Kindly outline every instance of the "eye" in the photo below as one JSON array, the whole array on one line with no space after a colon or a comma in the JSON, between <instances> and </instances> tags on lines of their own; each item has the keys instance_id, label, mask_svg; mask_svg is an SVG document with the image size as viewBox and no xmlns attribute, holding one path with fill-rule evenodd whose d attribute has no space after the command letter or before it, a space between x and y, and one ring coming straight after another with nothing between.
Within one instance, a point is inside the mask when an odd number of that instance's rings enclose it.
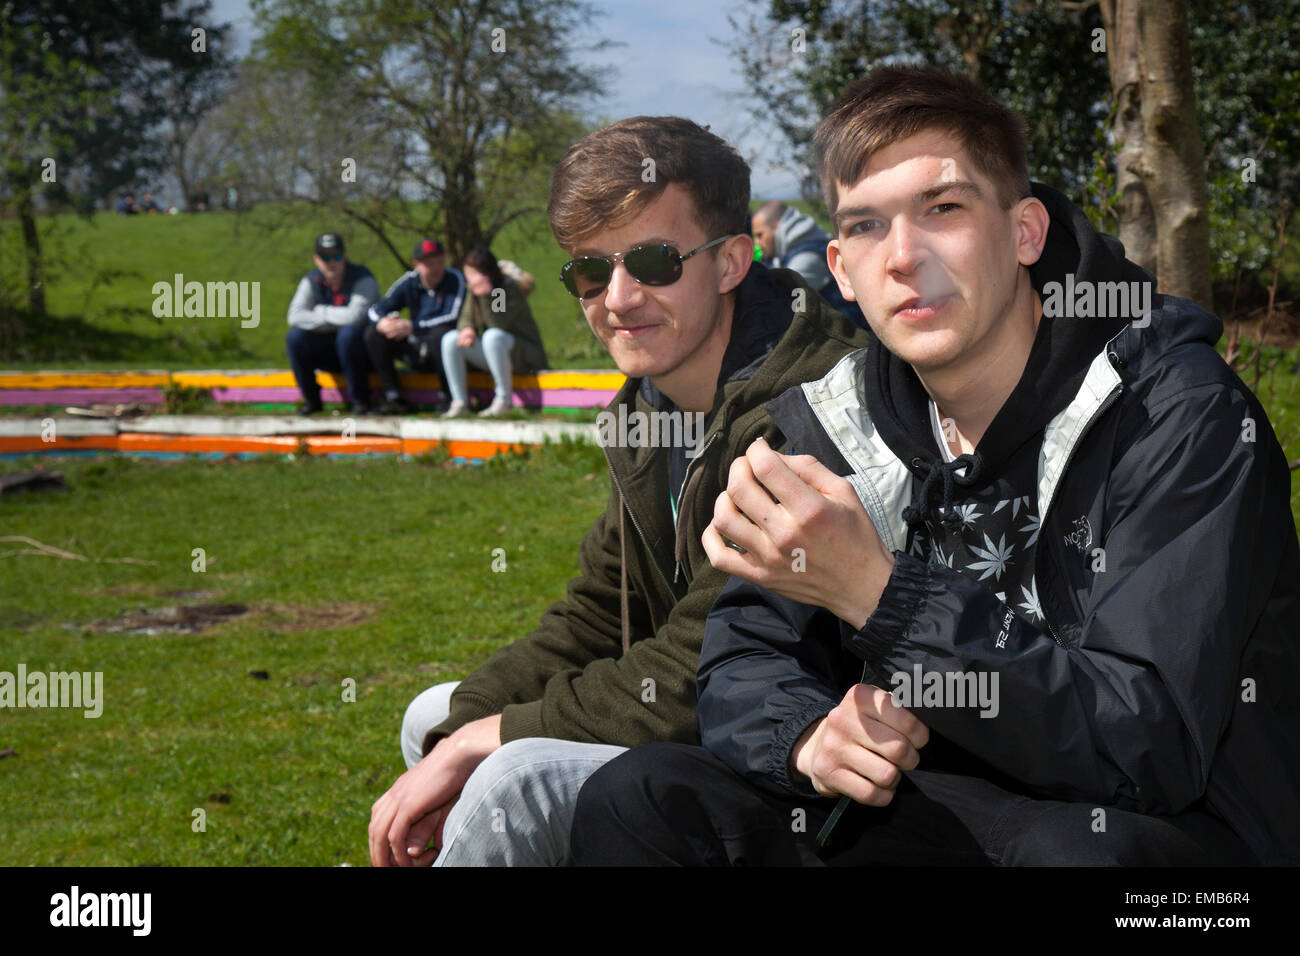
<instances>
[{"instance_id":1,"label":"eye","mask_svg":"<svg viewBox=\"0 0 1300 956\"><path fill-rule=\"evenodd\" d=\"M845 229L845 236L860 235L875 231L880 225L878 220L869 219L855 222L848 225Z\"/></svg>"},{"instance_id":2,"label":"eye","mask_svg":"<svg viewBox=\"0 0 1300 956\"><path fill-rule=\"evenodd\" d=\"M959 204L950 202L935 205L931 210L933 212L937 212L941 215L945 215L961 208Z\"/></svg>"}]
</instances>

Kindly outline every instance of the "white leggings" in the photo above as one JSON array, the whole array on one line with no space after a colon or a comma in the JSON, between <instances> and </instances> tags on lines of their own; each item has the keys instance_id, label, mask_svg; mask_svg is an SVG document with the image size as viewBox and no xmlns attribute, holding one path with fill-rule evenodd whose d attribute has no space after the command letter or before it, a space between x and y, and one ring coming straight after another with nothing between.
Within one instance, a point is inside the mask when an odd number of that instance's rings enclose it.
<instances>
[{"instance_id":1,"label":"white leggings","mask_svg":"<svg viewBox=\"0 0 1300 956\"><path fill-rule=\"evenodd\" d=\"M512 392L512 375L511 352L516 339L513 335L500 329L486 329L472 347L461 347L456 344L460 330L453 330L444 334L441 340L441 348L443 368L452 400L464 403L468 402L467 375L466 364L467 360L479 368L486 368L491 372L494 382L496 398L509 403Z\"/></svg>"}]
</instances>

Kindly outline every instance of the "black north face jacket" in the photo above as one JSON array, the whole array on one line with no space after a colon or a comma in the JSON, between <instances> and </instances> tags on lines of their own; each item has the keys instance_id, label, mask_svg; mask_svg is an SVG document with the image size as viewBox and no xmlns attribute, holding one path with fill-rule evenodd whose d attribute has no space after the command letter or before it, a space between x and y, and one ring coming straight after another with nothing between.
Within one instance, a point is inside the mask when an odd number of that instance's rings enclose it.
<instances>
[{"instance_id":1,"label":"black north face jacket","mask_svg":"<svg viewBox=\"0 0 1300 956\"><path fill-rule=\"evenodd\" d=\"M940 461L920 383L905 365L875 344L843 359L826 377L787 392L767 408L794 453L811 453L849 480L897 563L876 611L859 630L825 612L732 578L709 616L698 678L700 731L705 746L756 784L779 792L816 796L807 781L792 775L789 753L800 735L860 680L890 689L897 672L997 673L1000 693L998 715L988 720L974 707L928 707L915 712L933 731L921 767L938 739L1004 785L1024 793L1157 814L1204 808L1224 820L1264 863L1300 865L1300 550L1291 511L1289 469L1261 405L1212 348L1223 330L1218 319L1185 300L1156 295L1149 322L1124 317L1043 320L1024 376L975 452L987 478L1024 439L1040 442L1033 505L1041 521L1035 573L1046 630L1031 626L975 577L907 553L913 535L903 511L935 508L922 479ZM1031 273L1036 289L1068 272L1091 281L1130 279L1142 274L1059 193L1036 186L1052 217L1047 253Z\"/></svg>"}]
</instances>

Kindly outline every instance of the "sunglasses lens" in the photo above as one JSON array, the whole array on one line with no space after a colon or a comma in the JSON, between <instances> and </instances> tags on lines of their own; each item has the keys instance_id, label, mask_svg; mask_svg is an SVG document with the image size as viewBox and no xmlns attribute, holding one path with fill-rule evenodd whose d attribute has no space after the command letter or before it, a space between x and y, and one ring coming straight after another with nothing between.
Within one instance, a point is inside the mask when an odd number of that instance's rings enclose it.
<instances>
[{"instance_id":1,"label":"sunglasses lens","mask_svg":"<svg viewBox=\"0 0 1300 956\"><path fill-rule=\"evenodd\" d=\"M660 286L671 284L680 278L682 270L681 258L675 249L667 245L661 244L638 248L628 253L624 262L630 274L639 282L647 285Z\"/></svg>"},{"instance_id":2,"label":"sunglasses lens","mask_svg":"<svg viewBox=\"0 0 1300 956\"><path fill-rule=\"evenodd\" d=\"M585 299L595 296L604 290L608 284L612 273L611 265L606 259L594 257L585 257L569 261L562 271L561 278L570 294L580 299Z\"/></svg>"},{"instance_id":3,"label":"sunglasses lens","mask_svg":"<svg viewBox=\"0 0 1300 956\"><path fill-rule=\"evenodd\" d=\"M670 285L681 277L683 259L674 247L664 244L640 247L631 250L623 256L623 262L629 274L639 283L654 286ZM561 277L569 293L580 299L590 298L603 292L610 282L613 266L608 259L601 257L585 257L572 260L562 269Z\"/></svg>"}]
</instances>

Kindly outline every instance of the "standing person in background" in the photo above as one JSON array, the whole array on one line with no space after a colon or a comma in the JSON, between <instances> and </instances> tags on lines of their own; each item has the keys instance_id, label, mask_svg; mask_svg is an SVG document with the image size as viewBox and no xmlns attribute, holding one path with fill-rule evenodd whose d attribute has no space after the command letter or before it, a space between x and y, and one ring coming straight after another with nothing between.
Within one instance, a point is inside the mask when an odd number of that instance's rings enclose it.
<instances>
[{"instance_id":1,"label":"standing person in background","mask_svg":"<svg viewBox=\"0 0 1300 956\"><path fill-rule=\"evenodd\" d=\"M524 292L514 279L506 276L496 258L486 246L477 246L465 258L462 268L470 294L465 297L456 330L445 332L441 340L442 363L451 399L450 407L443 417L450 418L465 414L468 409L466 362L490 370L494 381L494 400L479 417L498 417L511 408L512 370L535 371L546 367L547 359L538 329Z\"/></svg>"},{"instance_id":2,"label":"standing person in background","mask_svg":"<svg viewBox=\"0 0 1300 956\"><path fill-rule=\"evenodd\" d=\"M370 325L365 334L366 347L384 390L385 402L375 410L381 414L405 414L413 410L401 397L395 365L399 358L412 369L437 373L445 384L446 378L440 361L442 336L453 329L461 311L466 293L465 279L461 271L444 266L445 247L436 239L427 238L416 243L412 257L413 268L394 283L382 299L369 310ZM409 309L410 319L400 318L402 308Z\"/></svg>"},{"instance_id":3,"label":"standing person in background","mask_svg":"<svg viewBox=\"0 0 1300 956\"><path fill-rule=\"evenodd\" d=\"M286 349L303 401L297 410L299 415L311 415L322 410L320 388L315 379L316 370L343 372L349 388L353 414L368 414L370 368L363 341L366 310L379 296L377 281L369 269L345 259L343 238L335 233L325 233L316 240L313 259L317 268L302 278L289 307L288 322L291 327L286 339Z\"/></svg>"}]
</instances>

